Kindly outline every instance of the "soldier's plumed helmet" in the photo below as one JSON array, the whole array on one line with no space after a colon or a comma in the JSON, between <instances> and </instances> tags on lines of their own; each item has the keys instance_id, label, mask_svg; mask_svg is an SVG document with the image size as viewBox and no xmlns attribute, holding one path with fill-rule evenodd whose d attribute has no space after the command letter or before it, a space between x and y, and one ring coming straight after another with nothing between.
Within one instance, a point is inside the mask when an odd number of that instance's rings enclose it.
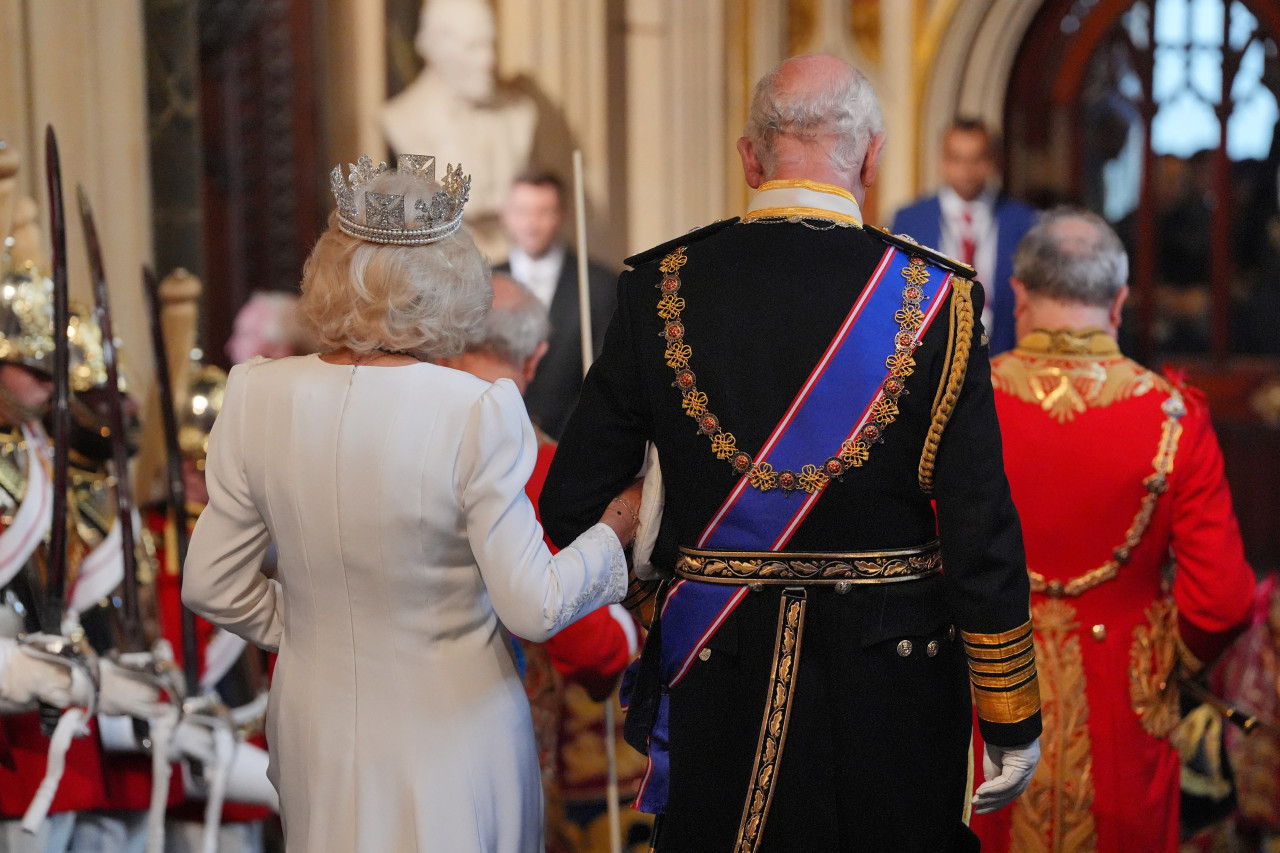
<instances>
[{"instance_id":1,"label":"soldier's plumed helmet","mask_svg":"<svg viewBox=\"0 0 1280 853\"><path fill-rule=\"evenodd\" d=\"M208 451L209 435L214 422L222 407L227 381L227 374L217 366L205 365L192 361L185 397L185 403L178 410L179 447L184 457L194 462L199 470L203 470Z\"/></svg>"},{"instance_id":2,"label":"soldier's plumed helmet","mask_svg":"<svg viewBox=\"0 0 1280 853\"><path fill-rule=\"evenodd\" d=\"M30 261L12 262L6 251L0 259L2 270L0 277L0 362L22 365L51 377L54 345L52 334L53 321L52 282Z\"/></svg>"}]
</instances>

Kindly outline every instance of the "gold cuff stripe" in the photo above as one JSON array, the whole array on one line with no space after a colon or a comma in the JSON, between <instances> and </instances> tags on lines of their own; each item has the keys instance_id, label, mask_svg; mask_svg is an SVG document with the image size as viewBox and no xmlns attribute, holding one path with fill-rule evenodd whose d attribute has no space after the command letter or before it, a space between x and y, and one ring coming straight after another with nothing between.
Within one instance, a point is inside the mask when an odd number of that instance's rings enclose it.
<instances>
[{"instance_id":1,"label":"gold cuff stripe","mask_svg":"<svg viewBox=\"0 0 1280 853\"><path fill-rule=\"evenodd\" d=\"M971 672L971 681L975 687L990 690L1009 690L1017 687L1029 679L1037 678L1037 672L1033 662L1018 671L997 676L985 676L977 674Z\"/></svg>"},{"instance_id":2,"label":"gold cuff stripe","mask_svg":"<svg viewBox=\"0 0 1280 853\"><path fill-rule=\"evenodd\" d=\"M1027 719L1040 710L1040 694L1037 679L1033 677L1020 687L1010 691L996 692L978 689L974 691L975 704L979 718L989 723L1002 724L1013 724Z\"/></svg>"},{"instance_id":3,"label":"gold cuff stripe","mask_svg":"<svg viewBox=\"0 0 1280 853\"><path fill-rule=\"evenodd\" d=\"M1032 630L1032 623L1028 621L1009 631L991 634L961 631L962 638L968 646L997 646L1006 645L1022 639L1031 634Z\"/></svg>"},{"instance_id":4,"label":"gold cuff stripe","mask_svg":"<svg viewBox=\"0 0 1280 853\"><path fill-rule=\"evenodd\" d=\"M971 646L966 643L966 651L970 660L999 661L1019 654L1032 647L1034 639L1030 634L1027 637L1010 646L992 648Z\"/></svg>"},{"instance_id":5,"label":"gold cuff stripe","mask_svg":"<svg viewBox=\"0 0 1280 853\"><path fill-rule=\"evenodd\" d=\"M970 660L969 665L972 673L984 675L1000 675L1010 673L1035 661L1035 653L1033 648L1029 648L1020 654L1006 660L993 661L979 660Z\"/></svg>"}]
</instances>

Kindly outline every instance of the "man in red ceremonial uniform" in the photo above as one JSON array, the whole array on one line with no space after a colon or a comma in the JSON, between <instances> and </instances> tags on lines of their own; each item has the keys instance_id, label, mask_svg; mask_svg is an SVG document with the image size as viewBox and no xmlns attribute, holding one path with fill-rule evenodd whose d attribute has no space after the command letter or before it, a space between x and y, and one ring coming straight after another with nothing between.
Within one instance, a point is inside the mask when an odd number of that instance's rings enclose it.
<instances>
[{"instance_id":1,"label":"man in red ceremonial uniform","mask_svg":"<svg viewBox=\"0 0 1280 853\"><path fill-rule=\"evenodd\" d=\"M1023 527L1031 586L1034 637L1043 701L1042 761L1027 793L1009 810L973 818L985 851L1030 850L1066 853L1178 850L1180 757L1166 738L1178 721L1178 693L1172 682L1176 666L1193 668L1217 655L1249 609L1253 587L1207 407L1200 393L1156 374L1119 354L1116 336L1127 288L1127 258L1119 239L1102 219L1091 213L1061 209L1048 213L1023 241L1016 256L1014 285L1018 348L994 360L992 370L1007 473Z\"/></svg>"}]
</instances>

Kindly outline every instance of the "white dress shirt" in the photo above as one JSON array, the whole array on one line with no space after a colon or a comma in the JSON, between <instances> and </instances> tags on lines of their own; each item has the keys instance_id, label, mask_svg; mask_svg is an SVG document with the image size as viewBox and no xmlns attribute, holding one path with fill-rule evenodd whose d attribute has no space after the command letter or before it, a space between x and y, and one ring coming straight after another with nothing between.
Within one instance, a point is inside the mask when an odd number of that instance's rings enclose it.
<instances>
[{"instance_id":1,"label":"white dress shirt","mask_svg":"<svg viewBox=\"0 0 1280 853\"><path fill-rule=\"evenodd\" d=\"M527 287L543 304L549 308L554 297L565 259L566 249L564 243L555 243L541 258L534 258L516 246L512 248L509 255L509 261L512 277L517 281Z\"/></svg>"},{"instance_id":2,"label":"white dress shirt","mask_svg":"<svg viewBox=\"0 0 1280 853\"><path fill-rule=\"evenodd\" d=\"M982 319L985 327L989 332L994 317L995 287L994 278L997 264L998 226L994 216L995 192L989 188L971 202L966 202L949 186L943 185L937 195L942 211L942 245L937 249L949 257L964 260L963 243L966 227L970 230L975 247L972 265L976 271L978 280L983 283L986 297ZM964 216L966 210L970 215L970 223L966 226Z\"/></svg>"}]
</instances>

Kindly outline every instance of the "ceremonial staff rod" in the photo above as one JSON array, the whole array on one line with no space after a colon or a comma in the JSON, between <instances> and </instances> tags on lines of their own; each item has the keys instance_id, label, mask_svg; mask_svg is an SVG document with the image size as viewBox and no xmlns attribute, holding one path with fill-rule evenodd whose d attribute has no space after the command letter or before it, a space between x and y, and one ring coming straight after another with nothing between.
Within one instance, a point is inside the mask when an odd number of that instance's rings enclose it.
<instances>
[{"instance_id":1,"label":"ceremonial staff rod","mask_svg":"<svg viewBox=\"0 0 1280 853\"><path fill-rule=\"evenodd\" d=\"M582 151L578 149L573 152L575 192L575 216L577 249L580 328L584 380L594 358L594 353L586 226L585 186ZM621 853L621 826L620 821L615 719L613 703L616 687L604 701L604 726L607 767L607 810L611 853Z\"/></svg>"},{"instance_id":2,"label":"ceremonial staff rod","mask_svg":"<svg viewBox=\"0 0 1280 853\"><path fill-rule=\"evenodd\" d=\"M137 561L134 536L133 511L134 507L129 465L124 408L119 386L118 360L101 247L90 203L82 186L77 186L78 203L89 257L95 303L94 316L101 333L103 357L107 383L106 394L114 473L117 517L116 522L119 526L125 579L122 585L124 651L134 652L147 650L147 641L143 631L139 599Z\"/></svg>"},{"instance_id":3,"label":"ceremonial staff rod","mask_svg":"<svg viewBox=\"0 0 1280 853\"><path fill-rule=\"evenodd\" d=\"M69 344L68 340L69 316L65 216L63 205L59 151L53 127L46 128L46 159L52 251L53 295L53 374L54 392L51 416L53 449L52 510L46 581L38 616L41 632L52 635L60 635L64 613L67 573L67 495L70 412Z\"/></svg>"},{"instance_id":4,"label":"ceremonial staff rod","mask_svg":"<svg viewBox=\"0 0 1280 853\"><path fill-rule=\"evenodd\" d=\"M168 513L174 527L179 579L181 583L188 547L185 488L172 383L162 324L159 285L154 272L149 267L143 267L144 288L149 314L150 326L167 459L166 476ZM194 614L188 607L182 606L182 634L183 672L188 696L199 695L199 657Z\"/></svg>"},{"instance_id":5,"label":"ceremonial staff rod","mask_svg":"<svg viewBox=\"0 0 1280 853\"><path fill-rule=\"evenodd\" d=\"M577 240L578 279L582 358L584 379L594 357L594 353L590 290L589 285L588 257L586 227L585 185L583 171L583 153L578 149L573 152L573 162L575 186L575 213Z\"/></svg>"}]
</instances>

